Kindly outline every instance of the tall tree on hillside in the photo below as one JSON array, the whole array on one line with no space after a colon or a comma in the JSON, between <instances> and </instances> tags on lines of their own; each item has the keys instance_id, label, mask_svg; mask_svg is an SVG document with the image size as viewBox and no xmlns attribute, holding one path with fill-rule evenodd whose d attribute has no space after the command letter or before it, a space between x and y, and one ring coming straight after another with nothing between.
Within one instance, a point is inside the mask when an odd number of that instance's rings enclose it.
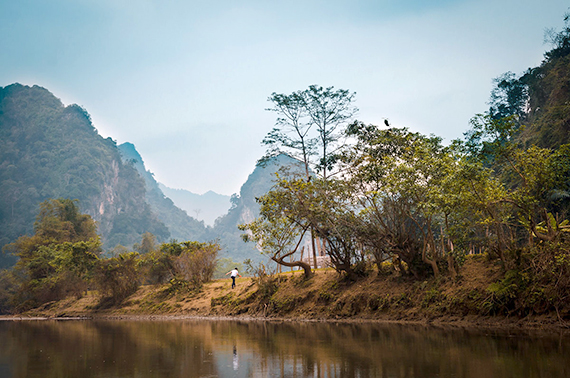
<instances>
[{"instance_id":1,"label":"tall tree on hillside","mask_svg":"<svg viewBox=\"0 0 570 378\"><path fill-rule=\"evenodd\" d=\"M545 41L550 43L553 47L551 50L545 53L545 57L547 62L557 58L565 56L570 53L570 11L564 15L564 26L562 30L558 32L554 29L547 29L545 35Z\"/></svg>"},{"instance_id":2,"label":"tall tree on hillside","mask_svg":"<svg viewBox=\"0 0 570 378\"><path fill-rule=\"evenodd\" d=\"M305 118L307 114L305 107L305 101L303 92L298 91L289 95L273 93L267 100L273 103L273 107L266 109L277 113L276 126L266 136L261 143L268 147L266 154L259 162L263 163L281 153L287 154L303 163L307 180L310 176L310 160L314 153L316 142L316 138L310 136L311 124L306 122Z\"/></svg>"},{"instance_id":3,"label":"tall tree on hillside","mask_svg":"<svg viewBox=\"0 0 570 378\"><path fill-rule=\"evenodd\" d=\"M529 97L528 90L528 86L524 79L526 77L517 78L513 72L507 72L502 75L494 79L495 86L491 93L489 104L490 105L489 112L490 116L494 119L499 119L511 116L517 116L520 118L524 118L528 112L528 103Z\"/></svg>"},{"instance_id":4,"label":"tall tree on hillside","mask_svg":"<svg viewBox=\"0 0 570 378\"><path fill-rule=\"evenodd\" d=\"M333 86L326 88L312 84L308 89L294 92L288 95L274 93L267 99L273 103L273 107L267 110L277 112L276 127L265 137L262 143L268 147L267 154L260 160L260 164L281 153L286 153L302 162L305 170L306 180L310 180L313 169L320 173L325 181L335 162L336 144L343 131L342 127L358 110L352 104L356 93L344 89L334 90ZM310 227L314 263L317 268L315 240L313 227ZM312 160L317 157L316 161Z\"/></svg>"},{"instance_id":5,"label":"tall tree on hillside","mask_svg":"<svg viewBox=\"0 0 570 378\"><path fill-rule=\"evenodd\" d=\"M312 84L308 89L294 92L288 95L274 93L267 99L274 105L266 110L278 113L275 127L267 134L262 143L267 146L266 155L260 160L261 164L268 159L281 153L285 153L295 158L304 164L306 176L309 180L311 170L316 170L326 179L335 161L336 145L350 119L355 115L358 109L352 104L356 93L343 89L335 90L333 86L326 88Z\"/></svg>"},{"instance_id":6,"label":"tall tree on hillside","mask_svg":"<svg viewBox=\"0 0 570 378\"><path fill-rule=\"evenodd\" d=\"M156 238L153 234L149 232L145 232L142 236L141 241L140 243L136 243L133 245L133 249L138 252L142 254L146 254L151 252L155 250L157 245L156 244Z\"/></svg>"},{"instance_id":7,"label":"tall tree on hillside","mask_svg":"<svg viewBox=\"0 0 570 378\"><path fill-rule=\"evenodd\" d=\"M315 166L325 180L328 178L328 173L335 164L337 148L336 144L343 133L349 121L356 113L358 109L352 104L356 93L341 89L335 91L333 87L324 88L316 85L311 85L308 90L304 91L305 104L305 108L310 118L310 122L315 128L318 133L318 144L321 150L319 162Z\"/></svg>"}]
</instances>

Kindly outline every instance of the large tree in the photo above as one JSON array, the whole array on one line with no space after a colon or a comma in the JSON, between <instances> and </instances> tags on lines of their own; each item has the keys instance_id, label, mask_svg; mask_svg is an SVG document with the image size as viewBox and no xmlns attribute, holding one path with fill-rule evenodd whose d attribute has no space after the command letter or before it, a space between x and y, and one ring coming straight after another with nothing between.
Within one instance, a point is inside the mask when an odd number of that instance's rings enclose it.
<instances>
[{"instance_id":1,"label":"large tree","mask_svg":"<svg viewBox=\"0 0 570 378\"><path fill-rule=\"evenodd\" d=\"M261 204L260 216L248 224L238 226L241 230L247 232L243 235L244 241L254 241L265 254L278 264L290 267L299 267L303 269L305 278L310 278L312 274L310 265L301 259L295 259L295 255L304 255L299 252L305 248L302 244L304 238L311 229L312 224L308 215L308 209L311 204L306 194L312 183L301 179L293 180L282 180L277 183L276 187L257 200Z\"/></svg>"},{"instance_id":2,"label":"large tree","mask_svg":"<svg viewBox=\"0 0 570 378\"><path fill-rule=\"evenodd\" d=\"M344 273L350 278L354 278L356 273L353 268L355 262L362 261L354 230L354 220L355 214L349 200L351 193L341 180L331 179L326 181L322 178L316 178L308 182L299 177L279 180L273 189L257 200L261 203L260 217L246 225L241 226L242 231L249 230L248 234L244 235L246 241L255 241L271 259L281 265L292 267L297 266L303 269L307 278L311 276L310 266L305 261L293 259L295 255L304 250L303 241L309 230L313 230L320 240L326 240L327 254L336 270Z\"/></svg>"},{"instance_id":3,"label":"large tree","mask_svg":"<svg viewBox=\"0 0 570 378\"><path fill-rule=\"evenodd\" d=\"M355 93L344 89L335 90L333 86L326 88L312 84L308 89L287 94L272 93L268 100L273 104L268 110L277 113L276 125L263 140L263 144L267 146L267 152L261 162L280 153L285 153L301 161L305 167L305 172L308 180L313 170L321 174L326 180L336 159L335 155L337 151L338 142L350 120L356 113L357 109L353 104Z\"/></svg>"},{"instance_id":4,"label":"large tree","mask_svg":"<svg viewBox=\"0 0 570 378\"><path fill-rule=\"evenodd\" d=\"M344 135L344 131L349 121L356 113L358 109L352 103L356 93L341 89L335 91L333 87L324 88L316 85L312 85L304 93L306 110L310 118L310 122L315 128L318 134L318 145L320 148L319 160L316 166L317 169L325 180L329 177L329 172L335 164L338 150L338 141Z\"/></svg>"},{"instance_id":5,"label":"large tree","mask_svg":"<svg viewBox=\"0 0 570 378\"><path fill-rule=\"evenodd\" d=\"M277 116L275 127L266 135L262 142L267 148L266 155L260 160L261 164L283 152L303 163L306 177L310 178L311 162L311 158L315 153L316 138L309 134L312 125L306 121L307 113L305 106L305 95L301 90L288 95L274 93L267 99L274 105L266 110L275 112Z\"/></svg>"},{"instance_id":6,"label":"large tree","mask_svg":"<svg viewBox=\"0 0 570 378\"><path fill-rule=\"evenodd\" d=\"M437 276L443 265L447 265L451 273L455 273L454 250L454 227L466 210L467 187L461 177L464 166L450 147L442 146L441 139L433 136L429 137L403 129L393 128L384 130L372 125L366 125L357 122L350 126L348 132L357 142L344 154L343 161L347 169L355 211L359 211L355 221L360 224L355 230L363 245L369 248L379 263L385 257L397 257L396 261L404 261L410 274L419 277L428 265Z\"/></svg>"},{"instance_id":7,"label":"large tree","mask_svg":"<svg viewBox=\"0 0 570 378\"><path fill-rule=\"evenodd\" d=\"M507 72L502 75L494 79L495 86L491 93L489 104L489 115L495 119L499 119L511 116L516 116L522 119L528 114L528 100L529 102L528 86L525 81L525 77L517 78L515 74L511 72Z\"/></svg>"},{"instance_id":8,"label":"large tree","mask_svg":"<svg viewBox=\"0 0 570 378\"><path fill-rule=\"evenodd\" d=\"M260 160L260 164L280 153L286 153L303 163L307 183L311 177L317 171L326 181L335 162L339 138L344 134L344 129L357 110L353 104L355 93L343 89L335 90L333 86L326 88L312 84L308 89L287 94L273 93L268 99L273 105L268 110L277 113L276 125L263 140L263 144L267 146L266 155ZM317 267L316 251L314 230L311 226L310 231L314 265ZM300 232L300 238L304 236L305 232Z\"/></svg>"},{"instance_id":9,"label":"large tree","mask_svg":"<svg viewBox=\"0 0 570 378\"><path fill-rule=\"evenodd\" d=\"M77 201L62 198L47 200L40 204L40 211L34 226L35 232L33 236L22 236L15 242L6 246L6 249L16 255L19 259L14 268L17 286L15 290L14 303L16 308L21 310L54 300L60 299L71 293L77 296L81 296L86 288L96 262L101 252L101 244L96 231L96 224L89 215L80 213Z\"/></svg>"}]
</instances>

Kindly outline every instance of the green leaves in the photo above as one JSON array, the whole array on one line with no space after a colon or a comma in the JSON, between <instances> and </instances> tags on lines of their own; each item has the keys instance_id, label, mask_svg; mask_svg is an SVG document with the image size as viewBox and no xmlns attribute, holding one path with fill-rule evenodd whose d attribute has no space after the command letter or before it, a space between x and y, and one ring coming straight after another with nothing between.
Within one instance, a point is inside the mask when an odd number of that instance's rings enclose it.
<instances>
[{"instance_id":1,"label":"green leaves","mask_svg":"<svg viewBox=\"0 0 570 378\"><path fill-rule=\"evenodd\" d=\"M311 168L321 173L324 178L328 178L328 173L336 163L337 142L344 132L343 127L353 116L358 110L352 104L355 94L343 89L336 90L332 87L325 88L312 84L308 89L294 92L288 95L274 93L267 99L273 103L273 108L266 109L277 113L276 127L266 135L262 143L268 147L266 154L260 161L262 163L282 152L303 162L307 179Z\"/></svg>"},{"instance_id":2,"label":"green leaves","mask_svg":"<svg viewBox=\"0 0 570 378\"><path fill-rule=\"evenodd\" d=\"M465 133L466 141L462 145L470 158L478 160L488 164L492 162L499 163L506 159L508 161L509 157L517 147L514 137L520 131L520 127L517 121L517 116L512 115L507 117L496 119L489 115L478 114L470 120L471 129Z\"/></svg>"}]
</instances>

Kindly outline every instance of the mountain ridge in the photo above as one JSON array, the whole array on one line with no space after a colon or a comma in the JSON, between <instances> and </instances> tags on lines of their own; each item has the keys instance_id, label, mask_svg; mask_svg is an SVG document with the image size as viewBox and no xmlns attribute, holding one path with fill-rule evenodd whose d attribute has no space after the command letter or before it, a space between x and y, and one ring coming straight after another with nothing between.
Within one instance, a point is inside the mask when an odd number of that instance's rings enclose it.
<instances>
[{"instance_id":1,"label":"mountain ridge","mask_svg":"<svg viewBox=\"0 0 570 378\"><path fill-rule=\"evenodd\" d=\"M222 257L230 257L239 261L243 261L249 259L255 262L267 260L255 246L253 243L244 243L241 236L243 232L237 228L238 225L251 222L258 216L260 207L255 199L266 193L273 187L274 183L277 178L276 174L281 168L285 166L302 171L302 168L297 160L285 154L281 154L273 158L264 165L257 165L247 179L240 189L240 193L232 195L231 200L232 205L227 214L217 219L213 228L209 230L210 238L219 240L224 250L221 254Z\"/></svg>"},{"instance_id":2,"label":"mountain ridge","mask_svg":"<svg viewBox=\"0 0 570 378\"><path fill-rule=\"evenodd\" d=\"M144 180L146 188L145 197L152 209L157 215L159 220L167 226L173 239L180 240L188 240L205 241L205 226L203 222L196 219L183 210L175 205L172 200L165 195L160 188L152 173L146 169L142 157L133 144L128 141L118 146L119 151L124 162L133 166Z\"/></svg>"},{"instance_id":3,"label":"mountain ridge","mask_svg":"<svg viewBox=\"0 0 570 378\"><path fill-rule=\"evenodd\" d=\"M185 189L178 188L178 189L168 187L161 183L157 183L162 192L173 201L176 206L186 211L189 215L194 217L199 220L203 221L207 226L213 226L217 218L226 214L230 207L230 196L222 195L210 190L202 194L197 194Z\"/></svg>"},{"instance_id":4,"label":"mountain ridge","mask_svg":"<svg viewBox=\"0 0 570 378\"><path fill-rule=\"evenodd\" d=\"M151 172L146 169L143 158L132 143L127 142L119 145L111 138L103 138L97 131L87 110L76 104L65 106L51 91L36 85L31 87L16 83L5 87L0 87L0 163L0 247L15 241L19 236L32 234L34 222L40 203L50 198L67 198L79 200L79 208L95 220L105 249L109 250L118 245L129 247L139 242L146 231L154 234L160 243L171 239L205 241L218 240L224 249L220 255L240 262L246 259L259 260L263 258L253 245L244 243L237 225L251 221L258 215L259 207L255 200L271 188L277 171L284 165L295 164L295 159L281 155L264 167L256 166L240 189L240 193L229 196L220 195L211 190L199 196L202 202L190 210L199 209L209 200L215 199L218 207L208 220L209 226L174 204L169 192L181 194L183 190L167 189L165 194ZM15 261L11 256L1 255L0 267L12 265Z\"/></svg>"},{"instance_id":5,"label":"mountain ridge","mask_svg":"<svg viewBox=\"0 0 570 378\"><path fill-rule=\"evenodd\" d=\"M110 138L103 138L93 126L89 113L79 105L74 104L66 106L54 95L46 89L37 85L29 87L17 83L0 88L0 190L2 197L0 204L0 245L4 246L22 235L31 234L39 203L49 198L65 198L78 199L81 210L98 222L98 231L106 247L118 244L130 245L138 241L143 232L152 232L161 241L167 241L171 234L167 228L155 215L145 200L145 186L142 178L132 166L123 162L115 142Z\"/></svg>"}]
</instances>

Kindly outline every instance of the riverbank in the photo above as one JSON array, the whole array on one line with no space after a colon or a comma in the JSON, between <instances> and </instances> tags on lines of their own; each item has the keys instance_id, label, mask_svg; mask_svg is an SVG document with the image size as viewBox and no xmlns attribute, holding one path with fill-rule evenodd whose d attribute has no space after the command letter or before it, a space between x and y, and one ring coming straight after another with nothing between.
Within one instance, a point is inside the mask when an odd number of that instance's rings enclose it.
<instances>
[{"instance_id":1,"label":"riverbank","mask_svg":"<svg viewBox=\"0 0 570 378\"><path fill-rule=\"evenodd\" d=\"M502 277L501 269L498 265L483 258L470 258L463 267L460 278L452 279L447 277L422 281L406 279L392 272L374 272L354 282L345 281L332 269L318 270L312 279L304 280L300 271L283 273L262 279L239 278L235 289L231 289L231 279L216 280L207 284L198 292L173 292L169 286L143 286L134 294L118 305L103 304L97 293L91 292L79 299L71 298L46 304L41 307L11 318L15 319L36 318L47 318L168 319L205 317L209 318L258 319L282 321L379 322L415 323L446 327L541 330L570 332L570 319L565 319L563 314L550 313L521 315L516 313L493 313L492 296L487 287Z\"/></svg>"},{"instance_id":2,"label":"riverbank","mask_svg":"<svg viewBox=\"0 0 570 378\"><path fill-rule=\"evenodd\" d=\"M129 314L117 315L94 314L92 313L74 317L64 316L60 317L20 315L0 315L0 321L34 321L154 321L194 321L198 320L211 321L265 322L276 323L309 323L348 324L389 324L445 330L466 330L496 334L522 335L526 334L533 335L550 335L555 334L562 337L570 337L570 328L553 317L545 316L520 319L497 317L444 317L431 320L411 320L384 318L380 317L374 319L364 318L323 319L266 317L247 316L228 316L170 315L166 314L160 315L135 315Z\"/></svg>"}]
</instances>

